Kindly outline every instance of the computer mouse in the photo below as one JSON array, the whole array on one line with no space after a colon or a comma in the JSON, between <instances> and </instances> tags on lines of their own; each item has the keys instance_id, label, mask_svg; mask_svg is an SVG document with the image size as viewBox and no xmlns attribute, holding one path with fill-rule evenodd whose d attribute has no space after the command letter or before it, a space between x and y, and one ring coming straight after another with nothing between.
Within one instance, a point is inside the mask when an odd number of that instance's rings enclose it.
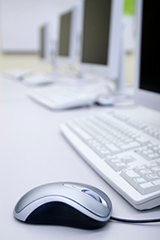
<instances>
[{"instance_id":1,"label":"computer mouse","mask_svg":"<svg viewBox=\"0 0 160 240\"><path fill-rule=\"evenodd\" d=\"M103 106L110 106L114 105L114 97L113 96L109 96L108 94L108 96L104 94L104 95L97 96L99 97L96 99L96 104Z\"/></svg>"},{"instance_id":2,"label":"computer mouse","mask_svg":"<svg viewBox=\"0 0 160 240\"><path fill-rule=\"evenodd\" d=\"M26 193L18 202L15 207L14 212L14 217L19 220L23 222L32 224L57 225L80 228L85 229L94 229L99 228L104 226L110 218L112 210L112 204L108 196L103 192L97 188L86 184L70 182L60 182L56 183L51 183L40 186L33 189Z\"/></svg>"}]
</instances>

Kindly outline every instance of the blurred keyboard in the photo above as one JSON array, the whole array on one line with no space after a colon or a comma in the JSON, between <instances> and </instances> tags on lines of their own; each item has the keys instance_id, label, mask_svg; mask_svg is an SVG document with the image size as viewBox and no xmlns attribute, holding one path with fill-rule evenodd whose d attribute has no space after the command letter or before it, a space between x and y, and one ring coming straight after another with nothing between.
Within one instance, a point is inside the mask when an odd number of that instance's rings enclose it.
<instances>
[{"instance_id":1,"label":"blurred keyboard","mask_svg":"<svg viewBox=\"0 0 160 240\"><path fill-rule=\"evenodd\" d=\"M5 73L7 77L8 77L15 80L19 80L19 81L24 79L24 77L28 77L28 76L32 75L32 71L30 70L16 69L12 69L14 70L11 70Z\"/></svg>"},{"instance_id":2,"label":"blurred keyboard","mask_svg":"<svg viewBox=\"0 0 160 240\"><path fill-rule=\"evenodd\" d=\"M54 81L54 75L50 73L35 73L24 77L23 82L25 85L32 86L44 85L53 83Z\"/></svg>"},{"instance_id":3,"label":"blurred keyboard","mask_svg":"<svg viewBox=\"0 0 160 240\"><path fill-rule=\"evenodd\" d=\"M149 209L160 205L160 130L134 119L120 113L113 112L108 114L106 113L84 117L77 119L75 119L61 125L61 130L66 138L79 153L94 169L103 178L132 205L139 210Z\"/></svg>"},{"instance_id":4,"label":"blurred keyboard","mask_svg":"<svg viewBox=\"0 0 160 240\"><path fill-rule=\"evenodd\" d=\"M30 90L28 94L29 97L46 106L54 110L58 110L71 108L80 107L84 106L91 105L95 102L95 98L98 96L96 94L80 88L68 85L68 86L61 84L51 84L53 85L38 88Z\"/></svg>"}]
</instances>

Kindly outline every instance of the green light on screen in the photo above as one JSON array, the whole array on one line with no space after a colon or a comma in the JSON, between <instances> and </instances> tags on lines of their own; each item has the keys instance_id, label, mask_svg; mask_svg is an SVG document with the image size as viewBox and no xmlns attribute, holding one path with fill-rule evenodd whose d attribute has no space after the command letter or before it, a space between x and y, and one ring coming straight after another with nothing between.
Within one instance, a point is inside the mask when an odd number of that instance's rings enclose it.
<instances>
[{"instance_id":1,"label":"green light on screen","mask_svg":"<svg viewBox=\"0 0 160 240\"><path fill-rule=\"evenodd\" d=\"M135 11L135 0L125 0L124 3L124 14L129 15L134 15Z\"/></svg>"}]
</instances>

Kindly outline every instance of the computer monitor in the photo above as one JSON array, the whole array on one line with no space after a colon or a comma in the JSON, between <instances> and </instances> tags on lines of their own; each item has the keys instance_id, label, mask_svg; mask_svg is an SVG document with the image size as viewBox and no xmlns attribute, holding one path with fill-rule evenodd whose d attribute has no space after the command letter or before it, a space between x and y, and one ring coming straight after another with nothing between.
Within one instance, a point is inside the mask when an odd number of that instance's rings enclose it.
<instances>
[{"instance_id":1,"label":"computer monitor","mask_svg":"<svg viewBox=\"0 0 160 240\"><path fill-rule=\"evenodd\" d=\"M39 37L40 41L40 45L39 52L40 57L42 60L43 61L47 63L50 63L51 59L51 33L50 24L48 23L43 25L40 28L40 39Z\"/></svg>"},{"instance_id":2,"label":"computer monitor","mask_svg":"<svg viewBox=\"0 0 160 240\"><path fill-rule=\"evenodd\" d=\"M59 15L59 24L58 43L58 52L57 56L58 64L61 63L61 64L64 63L70 65L68 66L72 66L76 64L77 58L77 53L78 45L77 47L78 41L78 31L77 26L78 22L79 12L78 6L75 6L70 10Z\"/></svg>"},{"instance_id":3,"label":"computer monitor","mask_svg":"<svg viewBox=\"0 0 160 240\"><path fill-rule=\"evenodd\" d=\"M118 79L119 75L120 53L120 49L122 30L122 24L123 4L123 0L83 0L82 15L82 32L81 53L80 72L83 74L87 73L91 73L113 79Z\"/></svg>"},{"instance_id":4,"label":"computer monitor","mask_svg":"<svg viewBox=\"0 0 160 240\"><path fill-rule=\"evenodd\" d=\"M159 62L160 50L159 46L160 40L160 36L158 31L159 15L159 9L155 3L151 4L150 0L137 0L137 19L138 27L137 25L138 34L137 41L136 70L137 68L136 75L135 100L136 104L137 103L160 111L160 91L159 68Z\"/></svg>"}]
</instances>

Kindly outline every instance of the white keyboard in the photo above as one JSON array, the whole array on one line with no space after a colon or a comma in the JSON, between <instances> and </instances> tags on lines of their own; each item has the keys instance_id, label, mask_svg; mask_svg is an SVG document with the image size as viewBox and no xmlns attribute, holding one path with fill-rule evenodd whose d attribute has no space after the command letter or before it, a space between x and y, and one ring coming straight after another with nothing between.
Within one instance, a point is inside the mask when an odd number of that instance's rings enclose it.
<instances>
[{"instance_id":1,"label":"white keyboard","mask_svg":"<svg viewBox=\"0 0 160 240\"><path fill-rule=\"evenodd\" d=\"M25 76L26 77L27 77L31 75L32 75L32 71L30 70L15 69L13 70L9 70L11 71L6 72L6 76L8 76L10 78L17 80L23 80Z\"/></svg>"},{"instance_id":2,"label":"white keyboard","mask_svg":"<svg viewBox=\"0 0 160 240\"><path fill-rule=\"evenodd\" d=\"M49 84L54 82L54 78L53 74L49 73L34 73L36 74L32 74L28 76L24 77L23 82L25 84L31 86L42 85Z\"/></svg>"},{"instance_id":3,"label":"white keyboard","mask_svg":"<svg viewBox=\"0 0 160 240\"><path fill-rule=\"evenodd\" d=\"M72 145L89 164L119 193L136 208L140 210L153 208L160 205L160 130L121 114L114 112L107 114L107 113L79 118L68 122L61 125L61 131Z\"/></svg>"},{"instance_id":4,"label":"white keyboard","mask_svg":"<svg viewBox=\"0 0 160 240\"><path fill-rule=\"evenodd\" d=\"M54 110L66 109L69 108L80 107L90 105L94 103L96 97L95 93L92 93L80 88L68 86L61 84L53 84L53 85L42 87L37 88L30 91L29 90L28 96L32 98L42 104Z\"/></svg>"}]
</instances>

